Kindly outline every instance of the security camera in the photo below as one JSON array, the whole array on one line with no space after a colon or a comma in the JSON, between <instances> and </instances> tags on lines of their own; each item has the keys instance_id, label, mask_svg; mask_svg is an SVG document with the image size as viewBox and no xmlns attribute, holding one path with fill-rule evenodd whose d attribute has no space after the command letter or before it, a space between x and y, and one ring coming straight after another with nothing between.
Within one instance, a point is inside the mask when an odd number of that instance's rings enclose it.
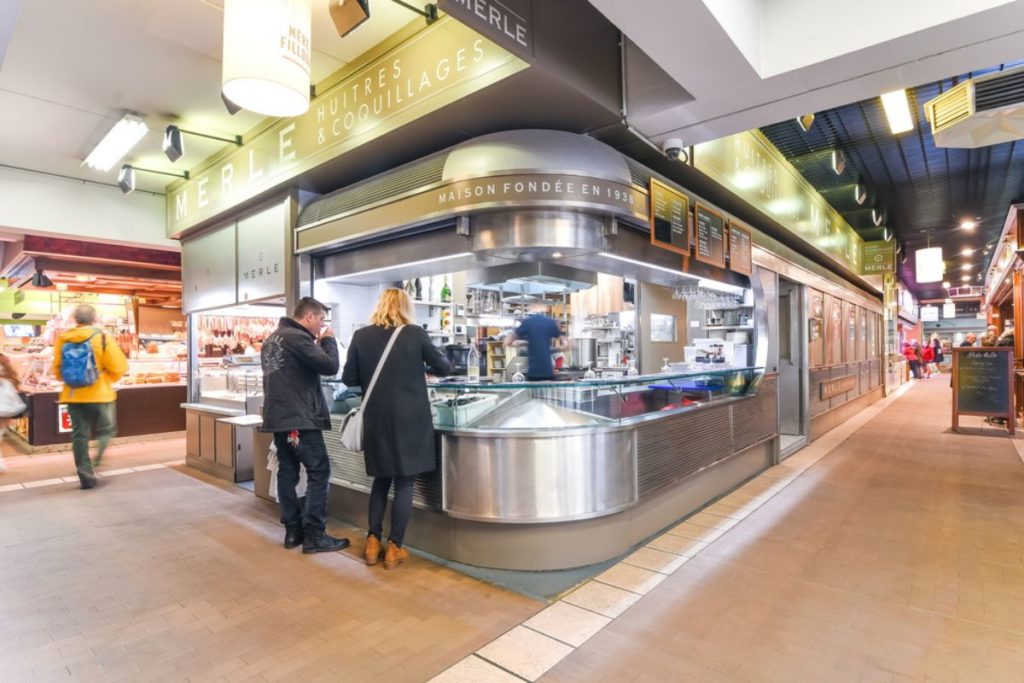
<instances>
[{"instance_id":1,"label":"security camera","mask_svg":"<svg viewBox=\"0 0 1024 683\"><path fill-rule=\"evenodd\" d=\"M668 159L673 160L678 160L683 154L683 141L679 138L667 138L662 145L662 149Z\"/></svg>"}]
</instances>

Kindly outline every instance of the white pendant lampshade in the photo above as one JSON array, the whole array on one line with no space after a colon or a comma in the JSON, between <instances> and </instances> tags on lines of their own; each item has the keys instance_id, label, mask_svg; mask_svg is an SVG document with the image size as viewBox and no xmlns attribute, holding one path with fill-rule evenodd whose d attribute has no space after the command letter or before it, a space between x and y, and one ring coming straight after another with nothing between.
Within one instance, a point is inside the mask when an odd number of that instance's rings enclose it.
<instances>
[{"instance_id":1,"label":"white pendant lampshade","mask_svg":"<svg viewBox=\"0 0 1024 683\"><path fill-rule=\"evenodd\" d=\"M309 108L311 42L311 0L224 0L224 36L222 86L223 95L238 106L263 115L280 117L301 115Z\"/></svg>"},{"instance_id":2,"label":"white pendant lampshade","mask_svg":"<svg viewBox=\"0 0 1024 683\"><path fill-rule=\"evenodd\" d=\"M944 274L944 265L941 247L930 247L923 249L918 249L915 253L915 259L916 265L915 274L917 283L941 282Z\"/></svg>"}]
</instances>

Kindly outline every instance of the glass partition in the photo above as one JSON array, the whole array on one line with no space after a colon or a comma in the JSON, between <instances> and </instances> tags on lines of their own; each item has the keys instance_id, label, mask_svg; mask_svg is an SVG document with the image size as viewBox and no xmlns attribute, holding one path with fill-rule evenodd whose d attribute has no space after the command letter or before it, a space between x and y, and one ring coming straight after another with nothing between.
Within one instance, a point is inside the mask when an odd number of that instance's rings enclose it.
<instances>
[{"instance_id":1,"label":"glass partition","mask_svg":"<svg viewBox=\"0 0 1024 683\"><path fill-rule=\"evenodd\" d=\"M444 430L471 430L517 432L555 431L573 428L598 428L619 425L694 409L712 403L756 394L763 379L764 367L701 369L697 371L635 376L612 379L589 379L569 381L497 383L438 382L428 384L436 428ZM332 412L340 416L359 404L360 399L337 381L324 379L325 390L332 401Z\"/></svg>"}]
</instances>

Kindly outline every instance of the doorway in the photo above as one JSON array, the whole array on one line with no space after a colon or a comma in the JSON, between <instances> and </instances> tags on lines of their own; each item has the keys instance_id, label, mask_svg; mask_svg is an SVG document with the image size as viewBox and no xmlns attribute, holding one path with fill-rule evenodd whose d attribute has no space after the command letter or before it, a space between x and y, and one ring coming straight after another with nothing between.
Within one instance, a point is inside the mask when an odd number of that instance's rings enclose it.
<instances>
[{"instance_id":1,"label":"doorway","mask_svg":"<svg viewBox=\"0 0 1024 683\"><path fill-rule=\"evenodd\" d=\"M780 459L787 457L807 444L808 378L806 332L804 328L806 319L805 287L780 276L778 292L779 368Z\"/></svg>"}]
</instances>

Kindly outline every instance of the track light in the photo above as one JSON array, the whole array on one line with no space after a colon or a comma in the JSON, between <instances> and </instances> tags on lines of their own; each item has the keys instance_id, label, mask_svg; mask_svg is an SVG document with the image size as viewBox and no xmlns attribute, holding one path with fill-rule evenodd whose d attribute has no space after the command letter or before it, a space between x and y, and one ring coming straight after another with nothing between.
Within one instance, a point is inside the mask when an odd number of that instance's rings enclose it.
<instances>
[{"instance_id":1,"label":"track light","mask_svg":"<svg viewBox=\"0 0 1024 683\"><path fill-rule=\"evenodd\" d=\"M126 164L121 167L118 178L118 186L124 194L129 194L135 190L135 172L138 171L187 179L190 177L189 172L176 173L160 171L151 169L137 168L129 164Z\"/></svg>"},{"instance_id":2,"label":"track light","mask_svg":"<svg viewBox=\"0 0 1024 683\"><path fill-rule=\"evenodd\" d=\"M865 186L860 183L856 183L854 189L854 199L858 205L863 205L867 199L867 190Z\"/></svg>"},{"instance_id":3,"label":"track light","mask_svg":"<svg viewBox=\"0 0 1024 683\"><path fill-rule=\"evenodd\" d=\"M891 241L893 236L891 230L886 226L883 230L883 241L887 242Z\"/></svg>"},{"instance_id":4,"label":"track light","mask_svg":"<svg viewBox=\"0 0 1024 683\"><path fill-rule=\"evenodd\" d=\"M38 288L49 288L54 286L52 280L41 271L36 271L33 276L31 282L32 286Z\"/></svg>"},{"instance_id":5,"label":"track light","mask_svg":"<svg viewBox=\"0 0 1024 683\"><path fill-rule=\"evenodd\" d=\"M210 135L182 129L174 125L169 125L165 130L163 141L163 150L170 161L175 162L183 156L184 152L184 142L181 134L186 134L234 144L238 146L242 146L242 136L237 135L233 138L228 138Z\"/></svg>"},{"instance_id":6,"label":"track light","mask_svg":"<svg viewBox=\"0 0 1024 683\"><path fill-rule=\"evenodd\" d=\"M873 223L876 227L880 227L885 221L885 212L881 209L875 207L872 211L872 219Z\"/></svg>"},{"instance_id":7,"label":"track light","mask_svg":"<svg viewBox=\"0 0 1024 683\"><path fill-rule=\"evenodd\" d=\"M795 118L796 122L803 132L808 132L812 126L815 120L815 114L810 113Z\"/></svg>"},{"instance_id":8,"label":"track light","mask_svg":"<svg viewBox=\"0 0 1024 683\"><path fill-rule=\"evenodd\" d=\"M227 97L222 90L221 95L222 102L224 103L225 107L229 114L233 116L243 109L242 107L236 104Z\"/></svg>"},{"instance_id":9,"label":"track light","mask_svg":"<svg viewBox=\"0 0 1024 683\"><path fill-rule=\"evenodd\" d=\"M846 167L846 158L844 152L839 149L832 150L831 161L832 169L836 175L842 175Z\"/></svg>"},{"instance_id":10,"label":"track light","mask_svg":"<svg viewBox=\"0 0 1024 683\"><path fill-rule=\"evenodd\" d=\"M329 13L340 38L344 37L360 26L370 18L369 0L330 0L328 4Z\"/></svg>"}]
</instances>

